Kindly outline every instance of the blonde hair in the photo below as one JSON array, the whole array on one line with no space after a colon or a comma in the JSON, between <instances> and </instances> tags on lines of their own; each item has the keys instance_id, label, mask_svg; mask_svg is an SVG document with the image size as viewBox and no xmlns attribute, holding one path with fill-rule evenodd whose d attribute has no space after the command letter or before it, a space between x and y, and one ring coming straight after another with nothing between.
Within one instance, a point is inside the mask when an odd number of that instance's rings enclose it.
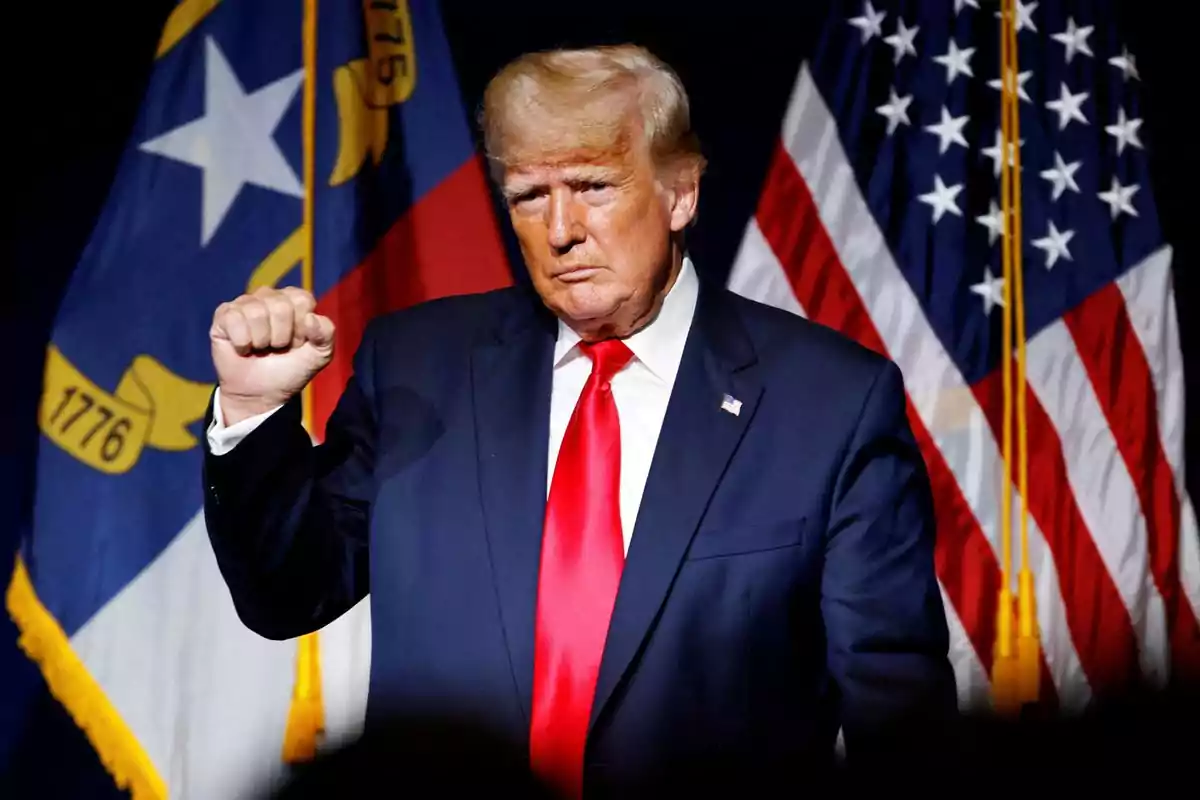
<instances>
[{"instance_id":1,"label":"blonde hair","mask_svg":"<svg viewBox=\"0 0 1200 800\"><path fill-rule=\"evenodd\" d=\"M643 136L656 165L665 166L684 159L703 171L704 160L696 134L691 129L689 101L681 80L671 68L643 47L628 44L580 49L564 49L526 54L509 63L490 81L485 91L479 119L484 136L485 150L495 176L499 176L505 167L529 155L550 155L556 151L584 149L602 151L631 145L630 136Z\"/></svg>"}]
</instances>

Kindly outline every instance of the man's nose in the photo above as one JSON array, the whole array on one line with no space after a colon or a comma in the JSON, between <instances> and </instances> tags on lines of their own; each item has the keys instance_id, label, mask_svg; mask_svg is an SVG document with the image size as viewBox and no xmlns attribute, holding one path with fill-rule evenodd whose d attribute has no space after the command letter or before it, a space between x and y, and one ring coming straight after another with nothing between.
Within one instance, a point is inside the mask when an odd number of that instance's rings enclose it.
<instances>
[{"instance_id":1,"label":"man's nose","mask_svg":"<svg viewBox=\"0 0 1200 800\"><path fill-rule=\"evenodd\" d=\"M558 187L551 191L549 199L547 226L550 246L561 252L566 252L586 238L586 230L577 218L576 204L572 191L566 187Z\"/></svg>"}]
</instances>

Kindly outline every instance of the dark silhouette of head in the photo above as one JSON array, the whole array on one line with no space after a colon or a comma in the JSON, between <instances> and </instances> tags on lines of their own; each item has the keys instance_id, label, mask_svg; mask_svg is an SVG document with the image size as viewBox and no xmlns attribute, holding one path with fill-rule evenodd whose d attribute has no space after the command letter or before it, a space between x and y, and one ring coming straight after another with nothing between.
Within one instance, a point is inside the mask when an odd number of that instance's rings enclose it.
<instances>
[{"instance_id":1,"label":"dark silhouette of head","mask_svg":"<svg viewBox=\"0 0 1200 800\"><path fill-rule=\"evenodd\" d=\"M271 800L314 800L321 798L356 800L363 798L494 796L535 800L552 800L555 796L530 774L527 751L471 722L437 717L411 717L375 724L362 737L295 769L286 783L270 795Z\"/></svg>"}]
</instances>

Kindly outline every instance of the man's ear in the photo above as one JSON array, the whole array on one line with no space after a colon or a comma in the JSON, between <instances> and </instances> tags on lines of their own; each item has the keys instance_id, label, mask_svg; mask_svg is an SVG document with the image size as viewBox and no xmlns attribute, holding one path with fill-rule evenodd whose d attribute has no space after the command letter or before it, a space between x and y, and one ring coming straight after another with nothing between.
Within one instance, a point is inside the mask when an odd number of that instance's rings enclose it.
<instances>
[{"instance_id":1,"label":"man's ear","mask_svg":"<svg viewBox=\"0 0 1200 800\"><path fill-rule=\"evenodd\" d=\"M671 171L668 185L669 197L670 227L673 232L680 232L690 225L697 215L700 177L699 165L688 160L679 164Z\"/></svg>"}]
</instances>

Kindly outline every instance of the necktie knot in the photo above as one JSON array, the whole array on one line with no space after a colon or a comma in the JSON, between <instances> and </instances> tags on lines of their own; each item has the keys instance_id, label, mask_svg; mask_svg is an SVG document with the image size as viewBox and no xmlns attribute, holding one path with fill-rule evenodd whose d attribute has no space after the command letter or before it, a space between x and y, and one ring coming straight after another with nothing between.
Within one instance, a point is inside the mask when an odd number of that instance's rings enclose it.
<instances>
[{"instance_id":1,"label":"necktie knot","mask_svg":"<svg viewBox=\"0 0 1200 800\"><path fill-rule=\"evenodd\" d=\"M593 343L580 342L579 346L581 351L591 359L593 363L591 375L602 383L608 383L616 373L620 371L633 357L633 353L623 341L616 339L608 339Z\"/></svg>"}]
</instances>

